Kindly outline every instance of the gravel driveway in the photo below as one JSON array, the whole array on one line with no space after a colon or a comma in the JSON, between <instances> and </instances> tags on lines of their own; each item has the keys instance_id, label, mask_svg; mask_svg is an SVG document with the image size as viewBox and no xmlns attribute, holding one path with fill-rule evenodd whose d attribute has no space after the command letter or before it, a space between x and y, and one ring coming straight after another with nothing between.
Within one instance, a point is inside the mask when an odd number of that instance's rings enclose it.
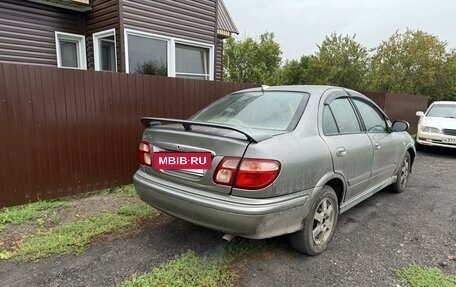
<instances>
[{"instance_id":1,"label":"gravel driveway","mask_svg":"<svg viewBox=\"0 0 456 287\"><path fill-rule=\"evenodd\" d=\"M339 218L338 227L327 251L320 256L311 258L302 256L289 249L285 242L280 246L274 259L264 261L254 265L246 273L241 286L397 286L398 282L391 270L413 263L428 266L443 266L443 272L456 274L456 261L448 261L448 256L456 254L456 165L456 153L442 150L436 150L419 153L406 191L401 194L392 194L384 190L343 214Z\"/></svg>"},{"instance_id":2,"label":"gravel driveway","mask_svg":"<svg viewBox=\"0 0 456 287\"><path fill-rule=\"evenodd\" d=\"M297 253L290 248L285 237L265 240L265 247L251 258L237 262L245 271L237 284L247 286L397 286L398 282L391 271L414 262L426 266L442 266L443 272L456 274L456 261L448 261L448 256L456 254L456 152L439 150L419 152L407 191L399 195L382 191L339 217L338 229L326 252L316 257L308 257ZM0 281L2 286L113 286L135 273L140 274L190 249L202 254L210 254L224 247L226 243L220 239L223 234L208 230L162 215L156 223L144 228L142 232L130 238L95 244L79 257L70 255L23 264L18 264L11 260L0 262Z\"/></svg>"}]
</instances>

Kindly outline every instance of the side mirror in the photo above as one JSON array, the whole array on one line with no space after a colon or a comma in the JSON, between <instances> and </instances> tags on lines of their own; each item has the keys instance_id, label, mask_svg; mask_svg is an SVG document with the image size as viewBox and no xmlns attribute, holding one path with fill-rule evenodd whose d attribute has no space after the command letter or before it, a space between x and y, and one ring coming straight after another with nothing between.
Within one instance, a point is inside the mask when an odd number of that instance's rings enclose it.
<instances>
[{"instance_id":1,"label":"side mirror","mask_svg":"<svg viewBox=\"0 0 456 287\"><path fill-rule=\"evenodd\" d=\"M416 114L416 116L423 117L424 116L424 112L420 111L417 111Z\"/></svg>"},{"instance_id":2,"label":"side mirror","mask_svg":"<svg viewBox=\"0 0 456 287\"><path fill-rule=\"evenodd\" d=\"M409 128L409 123L405 121L399 120L393 122L392 127L393 132L398 132L407 131Z\"/></svg>"}]
</instances>

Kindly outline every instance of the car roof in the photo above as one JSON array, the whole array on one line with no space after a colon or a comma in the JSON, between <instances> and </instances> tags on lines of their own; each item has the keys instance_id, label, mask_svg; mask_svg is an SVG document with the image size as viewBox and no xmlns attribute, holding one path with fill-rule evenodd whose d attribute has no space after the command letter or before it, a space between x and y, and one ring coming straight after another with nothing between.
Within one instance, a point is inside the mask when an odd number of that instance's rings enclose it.
<instances>
[{"instance_id":1,"label":"car roof","mask_svg":"<svg viewBox=\"0 0 456 287\"><path fill-rule=\"evenodd\" d=\"M456 105L456 101L436 101L432 103L434 104L432 105L439 104L445 104Z\"/></svg>"},{"instance_id":2,"label":"car roof","mask_svg":"<svg viewBox=\"0 0 456 287\"><path fill-rule=\"evenodd\" d=\"M312 95L312 94L316 94L320 95L324 92L329 89L336 88L342 89L344 88L334 86L320 85L285 85L283 86L266 86L265 90L276 91L287 91L306 92ZM246 89L235 92L248 92L261 91L263 87L256 87L254 88Z\"/></svg>"}]
</instances>

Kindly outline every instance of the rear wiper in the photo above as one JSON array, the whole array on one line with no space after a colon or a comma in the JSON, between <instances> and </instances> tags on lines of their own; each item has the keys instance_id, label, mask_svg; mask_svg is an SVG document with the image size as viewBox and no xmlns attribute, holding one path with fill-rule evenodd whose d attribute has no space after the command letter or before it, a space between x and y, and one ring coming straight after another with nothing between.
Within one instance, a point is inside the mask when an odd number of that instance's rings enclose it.
<instances>
[{"instance_id":1,"label":"rear wiper","mask_svg":"<svg viewBox=\"0 0 456 287\"><path fill-rule=\"evenodd\" d=\"M444 118L451 118L456 119L456 116L449 116L447 117Z\"/></svg>"}]
</instances>

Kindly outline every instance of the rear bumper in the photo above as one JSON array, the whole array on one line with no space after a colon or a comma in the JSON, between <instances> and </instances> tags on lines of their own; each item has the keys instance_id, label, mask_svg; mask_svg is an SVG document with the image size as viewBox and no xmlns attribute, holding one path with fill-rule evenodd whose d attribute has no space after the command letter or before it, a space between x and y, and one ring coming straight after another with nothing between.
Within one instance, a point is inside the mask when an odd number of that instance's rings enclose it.
<instances>
[{"instance_id":1,"label":"rear bumper","mask_svg":"<svg viewBox=\"0 0 456 287\"><path fill-rule=\"evenodd\" d=\"M284 196L266 199L258 199L238 197L225 194L216 194L173 183L150 175L138 170L133 178L136 190L140 198L152 206L166 213L201 226L227 233L255 239L267 238L289 233L299 230L302 226L302 222L308 211L308 193L304 191Z\"/></svg>"}]
</instances>

